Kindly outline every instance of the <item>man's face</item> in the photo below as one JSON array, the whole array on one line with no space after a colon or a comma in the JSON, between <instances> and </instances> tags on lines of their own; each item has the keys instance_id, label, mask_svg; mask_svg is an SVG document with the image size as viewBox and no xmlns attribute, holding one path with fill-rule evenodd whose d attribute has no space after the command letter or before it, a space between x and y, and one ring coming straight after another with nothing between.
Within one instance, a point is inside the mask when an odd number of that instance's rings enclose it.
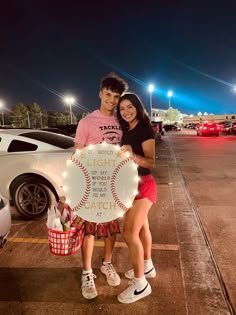
<instances>
[{"instance_id":1,"label":"man's face","mask_svg":"<svg viewBox=\"0 0 236 315\"><path fill-rule=\"evenodd\" d=\"M104 88L99 92L99 96L101 100L101 110L105 112L112 112L113 114L114 109L118 104L120 98L120 94L116 92L114 92L109 89Z\"/></svg>"}]
</instances>

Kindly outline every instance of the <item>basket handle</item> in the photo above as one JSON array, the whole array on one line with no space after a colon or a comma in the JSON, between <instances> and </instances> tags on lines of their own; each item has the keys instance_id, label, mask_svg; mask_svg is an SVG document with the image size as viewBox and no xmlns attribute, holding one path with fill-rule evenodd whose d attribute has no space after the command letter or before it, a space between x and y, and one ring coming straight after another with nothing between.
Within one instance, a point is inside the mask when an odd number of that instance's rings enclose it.
<instances>
[{"instance_id":1,"label":"basket handle","mask_svg":"<svg viewBox=\"0 0 236 315\"><path fill-rule=\"evenodd\" d=\"M67 212L68 211L69 218L70 224L71 225L73 221L72 220L72 210L69 206L68 204L65 208L64 206L61 212L61 216L66 208Z\"/></svg>"}]
</instances>

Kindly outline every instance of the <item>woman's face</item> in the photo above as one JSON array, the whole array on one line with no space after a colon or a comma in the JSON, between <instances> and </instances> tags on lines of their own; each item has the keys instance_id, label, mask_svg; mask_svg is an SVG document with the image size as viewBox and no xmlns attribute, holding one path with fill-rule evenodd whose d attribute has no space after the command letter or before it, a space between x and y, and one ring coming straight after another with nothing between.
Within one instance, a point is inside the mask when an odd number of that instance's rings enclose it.
<instances>
[{"instance_id":1,"label":"woman's face","mask_svg":"<svg viewBox=\"0 0 236 315\"><path fill-rule=\"evenodd\" d=\"M125 99L120 104L119 109L120 107L120 112L121 116L124 120L130 124L137 121L137 111L135 107L129 100Z\"/></svg>"}]
</instances>

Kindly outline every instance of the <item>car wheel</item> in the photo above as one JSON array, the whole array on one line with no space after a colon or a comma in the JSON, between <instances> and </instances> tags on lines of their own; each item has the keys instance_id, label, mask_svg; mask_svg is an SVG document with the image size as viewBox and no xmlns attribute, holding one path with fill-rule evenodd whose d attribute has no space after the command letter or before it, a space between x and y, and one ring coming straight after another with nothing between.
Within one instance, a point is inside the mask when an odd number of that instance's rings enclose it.
<instances>
[{"instance_id":1,"label":"car wheel","mask_svg":"<svg viewBox=\"0 0 236 315\"><path fill-rule=\"evenodd\" d=\"M30 218L34 218L38 217L42 215L47 211L50 206L50 196L48 188L37 178L25 176L23 176L16 181L13 186L12 191L12 199L17 211L25 217Z\"/></svg>"}]
</instances>

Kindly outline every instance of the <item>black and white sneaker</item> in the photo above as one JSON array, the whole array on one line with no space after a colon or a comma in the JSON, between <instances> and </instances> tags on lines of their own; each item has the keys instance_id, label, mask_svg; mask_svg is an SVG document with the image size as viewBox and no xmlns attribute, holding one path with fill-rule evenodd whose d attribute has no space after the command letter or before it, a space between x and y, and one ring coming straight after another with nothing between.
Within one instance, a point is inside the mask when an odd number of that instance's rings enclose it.
<instances>
[{"instance_id":1,"label":"black and white sneaker","mask_svg":"<svg viewBox=\"0 0 236 315\"><path fill-rule=\"evenodd\" d=\"M144 273L145 277L148 278L155 278L156 276L156 270L154 266L151 269L145 272ZM129 270L124 274L127 279L133 279L134 277L134 271L135 270L131 269Z\"/></svg>"},{"instance_id":2,"label":"black and white sneaker","mask_svg":"<svg viewBox=\"0 0 236 315\"><path fill-rule=\"evenodd\" d=\"M147 282L143 289L142 289L138 291L136 288L134 280L133 280L129 282L129 287L125 290L119 295L118 296L118 301L125 304L132 303L141 299L151 294L152 290L150 284Z\"/></svg>"}]
</instances>

